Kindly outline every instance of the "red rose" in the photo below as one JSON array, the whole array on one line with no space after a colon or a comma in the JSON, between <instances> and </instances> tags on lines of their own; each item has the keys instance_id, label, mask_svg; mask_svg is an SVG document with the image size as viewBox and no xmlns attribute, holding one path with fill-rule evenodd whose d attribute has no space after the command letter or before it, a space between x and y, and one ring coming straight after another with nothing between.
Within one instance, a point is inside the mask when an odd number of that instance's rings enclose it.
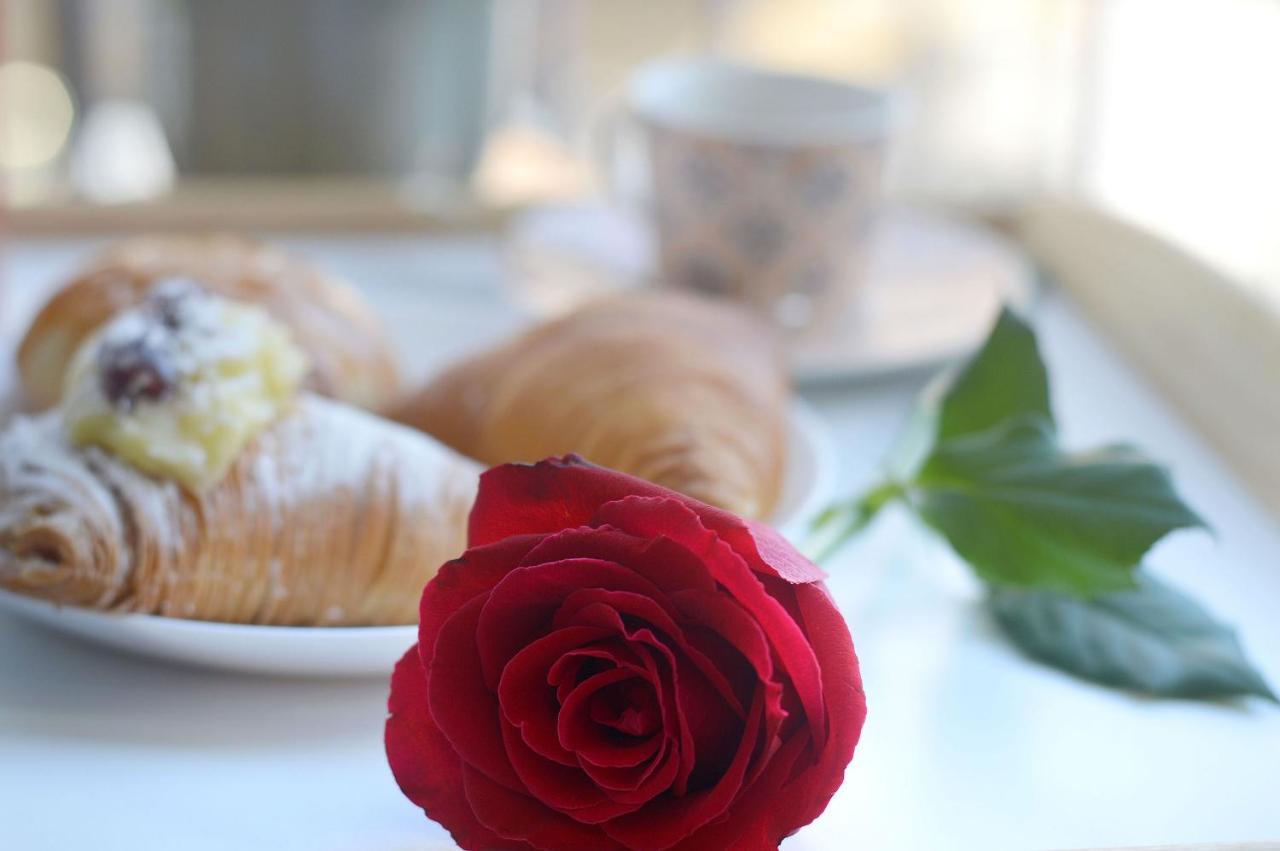
<instances>
[{"instance_id":1,"label":"red rose","mask_svg":"<svg viewBox=\"0 0 1280 851\"><path fill-rule=\"evenodd\" d=\"M841 783L867 712L858 667L847 627L820 580L823 575L775 532L660 487L571 457L495 468L484 474L470 520L468 551L444 566L423 592L418 644L396 665L385 739L391 768L403 792L467 849L766 849L818 816Z\"/></svg>"}]
</instances>

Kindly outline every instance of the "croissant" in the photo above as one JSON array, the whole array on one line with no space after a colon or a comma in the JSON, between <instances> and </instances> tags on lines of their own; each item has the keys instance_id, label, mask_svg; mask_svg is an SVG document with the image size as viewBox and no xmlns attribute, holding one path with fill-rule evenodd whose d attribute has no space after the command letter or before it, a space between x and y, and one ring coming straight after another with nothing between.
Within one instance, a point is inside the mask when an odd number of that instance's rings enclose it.
<instances>
[{"instance_id":1,"label":"croissant","mask_svg":"<svg viewBox=\"0 0 1280 851\"><path fill-rule=\"evenodd\" d=\"M303 393L284 417L257 436L213 489L195 494L169 479L153 478L98 447L72 447L56 411L14 421L0 437L0 587L62 603L105 609L226 622L293 625L406 624L416 622L420 591L439 566L465 549L466 518L477 486L478 466L420 434L341 404Z\"/></svg>"},{"instance_id":2,"label":"croissant","mask_svg":"<svg viewBox=\"0 0 1280 851\"><path fill-rule=\"evenodd\" d=\"M785 466L785 420L788 389L778 343L761 321L733 307L670 292L606 298L534 329L512 341L454 366L390 409L391 417L433 435L466 455L488 464L536 460L573 451L600 465L630 473L748 517L768 517L778 498Z\"/></svg>"},{"instance_id":3,"label":"croissant","mask_svg":"<svg viewBox=\"0 0 1280 851\"><path fill-rule=\"evenodd\" d=\"M176 277L190 279L220 296L259 304L287 327L312 364L306 385L315 392L374 410L394 396L397 386L395 359L382 325L368 306L346 284L278 248L228 234L204 236L155 236L130 239L110 247L57 293L37 315L21 343L17 357L23 394L30 410L44 410L58 401L68 363L82 341L112 315L143 300L157 284Z\"/></svg>"}]
</instances>

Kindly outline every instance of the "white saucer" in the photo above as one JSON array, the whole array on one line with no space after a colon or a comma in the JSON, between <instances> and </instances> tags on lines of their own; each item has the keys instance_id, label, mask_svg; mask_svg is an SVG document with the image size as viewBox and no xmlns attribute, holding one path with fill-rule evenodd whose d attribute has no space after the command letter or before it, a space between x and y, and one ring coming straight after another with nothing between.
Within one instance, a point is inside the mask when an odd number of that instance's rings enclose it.
<instances>
[{"instance_id":1,"label":"white saucer","mask_svg":"<svg viewBox=\"0 0 1280 851\"><path fill-rule=\"evenodd\" d=\"M885 217L877 230L862 290L845 315L819 331L792 341L790 355L795 380L810 383L850 380L933 366L966 353L981 344L1004 303L1026 309L1035 292L1035 272L1027 257L1003 237L976 224L919 211L897 210Z\"/></svg>"},{"instance_id":2,"label":"white saucer","mask_svg":"<svg viewBox=\"0 0 1280 851\"><path fill-rule=\"evenodd\" d=\"M824 322L824 328L794 338L789 343L792 377L801 384L853 380L936 365L970 351L982 342L1003 303L1026 308L1036 290L1034 268L1024 253L1003 237L979 224L921 210L892 208L884 213L874 233L861 287L846 315ZM552 315L569 309L584 299L612 290L637 288L653 277L653 244L644 224L633 215L599 204L534 209L515 220L509 235L508 256L515 296L537 315Z\"/></svg>"},{"instance_id":3,"label":"white saucer","mask_svg":"<svg viewBox=\"0 0 1280 851\"><path fill-rule=\"evenodd\" d=\"M416 639L416 626L339 628L254 626L215 623L137 614L114 614L53 604L0 590L0 609L96 644L182 664L257 674L318 677L389 676L394 664ZM834 447L822 422L808 409L798 403L792 411L789 445L790 456L782 501L772 523L794 541L802 536L809 520L833 497L835 464Z\"/></svg>"}]
</instances>

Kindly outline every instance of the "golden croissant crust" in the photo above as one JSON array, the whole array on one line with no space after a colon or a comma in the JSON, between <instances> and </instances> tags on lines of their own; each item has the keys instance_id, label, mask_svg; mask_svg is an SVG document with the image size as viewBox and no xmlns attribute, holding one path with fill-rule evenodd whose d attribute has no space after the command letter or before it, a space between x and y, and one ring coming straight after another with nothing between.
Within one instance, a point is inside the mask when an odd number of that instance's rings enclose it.
<instances>
[{"instance_id":1,"label":"golden croissant crust","mask_svg":"<svg viewBox=\"0 0 1280 851\"><path fill-rule=\"evenodd\" d=\"M219 484L201 496L142 473L101 449L70 447L55 413L14 421L0 438L0 587L68 604L196 619L257 624L320 625L406 624L415 622L422 588L444 561L456 557L465 548L466 524L480 468L426 437L341 404L304 394L292 411L253 441Z\"/></svg>"},{"instance_id":2,"label":"golden croissant crust","mask_svg":"<svg viewBox=\"0 0 1280 851\"><path fill-rule=\"evenodd\" d=\"M600 465L630 473L748 517L768 517L778 498L785 466L787 384L779 346L770 329L738 308L671 293L652 293L603 299L450 368L392 409L392 417L427 432L485 464L536 460L573 451Z\"/></svg>"},{"instance_id":3,"label":"golden croissant crust","mask_svg":"<svg viewBox=\"0 0 1280 851\"><path fill-rule=\"evenodd\" d=\"M18 363L24 395L31 410L42 410L58 402L65 372L80 343L111 316L142 301L156 285L173 278L187 278L222 297L259 304L289 328L295 341L307 354L313 366L306 385L315 392L370 409L379 408L395 394L398 382L394 355L381 321L348 285L276 247L231 235L157 236L134 238L110 247L52 297L35 318L19 347Z\"/></svg>"}]
</instances>

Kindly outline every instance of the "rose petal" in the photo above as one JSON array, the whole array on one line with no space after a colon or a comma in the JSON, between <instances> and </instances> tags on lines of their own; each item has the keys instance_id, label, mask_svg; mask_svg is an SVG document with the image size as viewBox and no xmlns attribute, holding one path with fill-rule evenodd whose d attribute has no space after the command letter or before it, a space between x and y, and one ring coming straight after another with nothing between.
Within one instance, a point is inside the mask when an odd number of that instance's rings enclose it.
<instances>
[{"instance_id":1,"label":"rose petal","mask_svg":"<svg viewBox=\"0 0 1280 851\"><path fill-rule=\"evenodd\" d=\"M673 741L668 737L654 736L660 746L653 758L644 763L629 767L612 767L583 762L582 769L591 780L609 793L611 797L622 802L633 801L646 802L670 788L678 775L680 764Z\"/></svg>"},{"instance_id":2,"label":"rose petal","mask_svg":"<svg viewBox=\"0 0 1280 851\"><path fill-rule=\"evenodd\" d=\"M576 757L576 763L588 770L591 766L625 769L633 769L656 753L665 734L657 691L649 672L627 665L591 677L568 692L557 720L557 736L563 747L571 751ZM585 690L589 683L595 683L597 688L609 684L597 682L597 678L607 674L618 677L618 681L633 680L643 683L649 699L641 708L646 724L644 730L633 733L631 740L621 740L605 731L608 724L600 722L595 704L580 705L591 698L591 693ZM635 783L609 786L609 788L633 789ZM573 717L576 711L582 713L581 717Z\"/></svg>"},{"instance_id":3,"label":"rose petal","mask_svg":"<svg viewBox=\"0 0 1280 851\"><path fill-rule=\"evenodd\" d=\"M683 631L673 618L677 611L664 595L660 598L631 591L622 591L599 587L577 589L564 598L553 617L552 628L560 628L571 625L595 626L599 628L622 624L621 615L627 615L637 621L646 623L676 642L682 637Z\"/></svg>"},{"instance_id":4,"label":"rose petal","mask_svg":"<svg viewBox=\"0 0 1280 851\"><path fill-rule=\"evenodd\" d=\"M430 711L438 727L460 758L498 782L517 790L524 788L512 768L503 745L498 697L487 687L481 674L476 643L476 629L485 600L482 595L474 598L444 622L439 631L434 655L427 666L428 696Z\"/></svg>"},{"instance_id":5,"label":"rose petal","mask_svg":"<svg viewBox=\"0 0 1280 851\"><path fill-rule=\"evenodd\" d=\"M662 729L657 702L653 700L653 690L643 691L644 687L633 681L624 683L608 689L608 694L596 695L588 711L590 717L599 727L611 729L617 735L631 737L633 741L651 737Z\"/></svg>"},{"instance_id":6,"label":"rose petal","mask_svg":"<svg viewBox=\"0 0 1280 851\"><path fill-rule=\"evenodd\" d=\"M764 727L762 733L762 758L756 761L746 780L752 782L778 744L778 734L788 713L783 707L783 686L774 679L773 659L768 643L759 625L741 606L724 594L707 594L691 591L673 594L673 602L687 618L699 618L706 632L685 631L691 642L701 638L712 647L727 643L734 651L734 663L750 665L749 671L732 668L725 662L719 663L722 669L739 670L739 681L748 677L743 694L750 695L755 688L763 688L764 706Z\"/></svg>"},{"instance_id":7,"label":"rose petal","mask_svg":"<svg viewBox=\"0 0 1280 851\"><path fill-rule=\"evenodd\" d=\"M630 593L590 589L574 593L559 614L571 611L573 623L620 630L629 640L670 649L669 658L678 675L673 678L682 742L681 761L685 768L681 773L678 791L684 792L684 784L696 769L704 775L717 773L732 754L732 740L738 734L742 711L732 689L706 658L685 640L682 630L653 599ZM584 699L580 693L588 683L583 683L564 704L561 714L561 741L589 761L602 765L599 754L606 749L585 751L582 742L570 743L565 737L566 724L579 720L569 711L581 709L573 698ZM621 619L625 613L635 623L645 623L661 631L660 637L652 629L628 626ZM572 605L574 598L583 605L575 609ZM589 683L609 684L592 678ZM623 677L612 675L610 682ZM705 669L694 658L701 660Z\"/></svg>"},{"instance_id":8,"label":"rose petal","mask_svg":"<svg viewBox=\"0 0 1280 851\"><path fill-rule=\"evenodd\" d=\"M601 587L653 595L662 593L654 585L632 571L613 563L586 558L572 559L515 569L502 578L489 594L479 621L476 638L485 682L496 691L503 666L521 649L545 633L552 623L555 612L570 593L582 587Z\"/></svg>"},{"instance_id":9,"label":"rose petal","mask_svg":"<svg viewBox=\"0 0 1280 851\"><path fill-rule=\"evenodd\" d=\"M752 670L754 675L752 682L772 680L774 672L771 650L760 624L747 613L745 609L729 596L721 593L709 594L697 591L674 592L671 599L685 621L695 623L728 644Z\"/></svg>"},{"instance_id":10,"label":"rose petal","mask_svg":"<svg viewBox=\"0 0 1280 851\"><path fill-rule=\"evenodd\" d=\"M653 681L657 681L657 667L651 655L628 643L620 631L610 630L619 633L610 640L567 652L552 664L547 674L547 681L556 688L557 703L562 704L583 679L603 669L622 667L631 669ZM582 668L590 668L585 673Z\"/></svg>"},{"instance_id":11,"label":"rose petal","mask_svg":"<svg viewBox=\"0 0 1280 851\"><path fill-rule=\"evenodd\" d=\"M681 795L685 794L688 777L693 772L696 753L692 731L680 712L677 694L679 686L679 667L672 649L647 628L627 630L614 610L609 611L617 619L615 627L627 637L630 649L643 661L649 680L659 686L656 690L663 719L663 728L666 736L674 741L674 754L678 762L678 770L672 782L673 792ZM561 684L558 691L562 703L566 701L577 681L565 682L566 676L572 672L571 660L584 651L576 651L565 656L553 666L550 678Z\"/></svg>"},{"instance_id":12,"label":"rose petal","mask_svg":"<svg viewBox=\"0 0 1280 851\"><path fill-rule=\"evenodd\" d=\"M632 476L595 466L572 454L561 458L551 458L534 465L508 464L493 469L481 475L478 494L470 517L469 541L476 546L516 535L553 532L586 524L601 505L628 496L674 498L696 512L705 525L722 536L748 563L752 570L778 576L792 583L818 582L825 575L766 525L747 522L730 513Z\"/></svg>"},{"instance_id":13,"label":"rose petal","mask_svg":"<svg viewBox=\"0 0 1280 851\"><path fill-rule=\"evenodd\" d=\"M826 735L826 723L820 672L813 651L800 627L782 605L768 593L759 578L750 571L742 557L732 549L713 531L704 526L698 515L676 500L639 497L630 497L602 506L594 519L641 537L664 535L699 555L713 577L760 624L776 651L776 655L791 680L794 691L804 709L817 745L821 747Z\"/></svg>"},{"instance_id":14,"label":"rose petal","mask_svg":"<svg viewBox=\"0 0 1280 851\"><path fill-rule=\"evenodd\" d=\"M541 851L629 851L626 847L615 841L598 828L579 822L541 804L535 800L494 782L481 772L464 765L463 772L463 789L477 819L496 834L520 840ZM476 844L473 848L504 848L512 846L501 844L494 846Z\"/></svg>"},{"instance_id":15,"label":"rose petal","mask_svg":"<svg viewBox=\"0 0 1280 851\"><path fill-rule=\"evenodd\" d=\"M666 489L637 478L593 465L575 454L557 458L550 458L533 465L507 464L490 469L480 476L478 493L469 518L469 541L475 546L517 535L536 533L544 534L584 525L602 503L632 494L667 495Z\"/></svg>"},{"instance_id":16,"label":"rose petal","mask_svg":"<svg viewBox=\"0 0 1280 851\"><path fill-rule=\"evenodd\" d=\"M513 538L482 547L471 547L460 557L444 564L424 589L420 605L419 646L424 649L426 662L435 648L438 631L445 620L476 596L487 593L498 581L515 567L539 539L535 535L519 538Z\"/></svg>"},{"instance_id":17,"label":"rose petal","mask_svg":"<svg viewBox=\"0 0 1280 851\"><path fill-rule=\"evenodd\" d=\"M698 559L686 549L663 537L644 539L608 526L585 526L568 529L546 536L525 557L521 565L538 564L572 558L594 558L615 563L636 571L665 591L688 589L715 590L715 584Z\"/></svg>"},{"instance_id":18,"label":"rose petal","mask_svg":"<svg viewBox=\"0 0 1280 851\"><path fill-rule=\"evenodd\" d=\"M814 638L814 646L821 665L831 730L826 748L815 755L809 735L794 735L769 761L764 771L733 805L727 817L696 832L677 848L683 851L700 851L707 848L773 848L784 838L819 817L842 782L845 769L851 760L866 717L866 705L856 657L845 622L821 584L796 589L798 605L807 632ZM811 763L795 774L796 767L806 761Z\"/></svg>"},{"instance_id":19,"label":"rose petal","mask_svg":"<svg viewBox=\"0 0 1280 851\"><path fill-rule=\"evenodd\" d=\"M718 779L735 754L737 745L741 739L743 719L732 712L722 698L699 671L688 662L686 656L679 656L678 660L679 672L677 699L682 720L688 729L693 742L694 756L693 767L687 778L687 789L697 790L708 786Z\"/></svg>"},{"instance_id":20,"label":"rose petal","mask_svg":"<svg viewBox=\"0 0 1280 851\"><path fill-rule=\"evenodd\" d=\"M653 659L660 661L667 668L665 675L659 674L657 681L661 687L658 691L660 706L663 713L663 725L667 735L675 740L678 748L676 754L679 761L679 768L672 783L672 789L678 796L686 793L688 779L695 767L696 751L693 732L679 708L680 669L673 651L646 627L628 632L628 636L634 644L649 647Z\"/></svg>"},{"instance_id":21,"label":"rose petal","mask_svg":"<svg viewBox=\"0 0 1280 851\"><path fill-rule=\"evenodd\" d=\"M779 837L787 835L820 815L842 782L845 769L851 761L866 718L867 708L858 662L847 624L823 585L796 586L797 598L805 629L810 637L822 671L823 687L828 706L829 736L824 747L818 750L818 761L782 788L781 793L790 817L778 826L787 828Z\"/></svg>"},{"instance_id":22,"label":"rose petal","mask_svg":"<svg viewBox=\"0 0 1280 851\"><path fill-rule=\"evenodd\" d=\"M626 669L614 669L594 676L581 683L567 698L560 716L560 732L562 743L585 759L616 747L594 735L600 731L591 718L589 707L602 691L626 682L639 679L634 672ZM598 764L583 763L583 768L594 783L606 791L611 799L634 809L646 803L669 787L678 775L679 761L674 753L668 750L646 767L612 769L598 765L605 761L597 756ZM655 739L668 737L660 724ZM643 685L652 690L654 684L642 678ZM580 817L575 811L574 818Z\"/></svg>"},{"instance_id":23,"label":"rose petal","mask_svg":"<svg viewBox=\"0 0 1280 851\"><path fill-rule=\"evenodd\" d=\"M504 742L513 767L531 797L548 807L565 814L582 823L595 824L638 809L645 801L632 802L620 801L593 782L579 768L572 768L540 757L528 747L515 729L509 725L503 725Z\"/></svg>"},{"instance_id":24,"label":"rose petal","mask_svg":"<svg viewBox=\"0 0 1280 851\"><path fill-rule=\"evenodd\" d=\"M523 740L539 755L569 766L577 765L574 755L561 745L556 730L556 720L560 706L548 677L551 665L568 651L610 636L610 631L591 627L571 627L557 630L535 641L515 655L504 668L499 682L498 693L500 707L507 722L519 729Z\"/></svg>"},{"instance_id":25,"label":"rose petal","mask_svg":"<svg viewBox=\"0 0 1280 851\"><path fill-rule=\"evenodd\" d=\"M776 826L776 822L784 823L789 820L789 814L779 811L779 789L791 774L800 757L809 753L810 737L805 733L791 739L770 758L757 780L745 787L724 815L701 828L672 847L671 851L703 851L711 848L776 849L784 837L793 832Z\"/></svg>"},{"instance_id":26,"label":"rose petal","mask_svg":"<svg viewBox=\"0 0 1280 851\"><path fill-rule=\"evenodd\" d=\"M614 668L589 677L575 687L565 700L557 721L557 732L563 747L575 753L613 750L618 745L615 736L605 732L605 726L597 718L600 693L622 684L639 684L632 691L646 691L648 696L644 709L649 718L648 730L631 734L636 739L642 735L647 739L662 729L657 698L654 692L654 684L633 670L625 668ZM608 726L615 734L619 732L615 726ZM625 764L634 765L634 761Z\"/></svg>"},{"instance_id":27,"label":"rose petal","mask_svg":"<svg viewBox=\"0 0 1280 851\"><path fill-rule=\"evenodd\" d=\"M681 795L685 793L688 779L695 766L696 751L694 735L685 716L681 713L677 696L679 687L679 668L674 651L651 630L643 627L634 629L628 628L617 611L609 607L600 607L592 610L597 616L591 621L592 625L611 627L626 637L634 649L649 648L648 658L662 660L661 670L652 670L651 680L659 685L658 692L663 715L663 724L667 734L678 741L677 751L680 767L673 784L674 791ZM564 664L577 654L567 654L552 669L550 677L560 684L558 695L563 704L572 690L566 685Z\"/></svg>"},{"instance_id":28,"label":"rose petal","mask_svg":"<svg viewBox=\"0 0 1280 851\"><path fill-rule=\"evenodd\" d=\"M526 843L507 840L487 828L476 819L463 792L461 761L435 725L428 710L426 679L415 644L397 664L392 677L385 736L385 747L393 776L406 797L447 829L460 846L468 848L533 848Z\"/></svg>"},{"instance_id":29,"label":"rose petal","mask_svg":"<svg viewBox=\"0 0 1280 851\"><path fill-rule=\"evenodd\" d=\"M512 725L503 725L503 738L512 766L530 794L543 803L561 811L584 823L597 823L634 810L647 800L621 800L596 784L576 766L571 768L557 762L544 759L531 749ZM637 665L628 660L623 660L600 645L569 651L557 661L548 675L548 681L555 683L567 673L566 660L581 656L608 657L619 666L610 669L627 677L642 676L652 678L654 666ZM580 684L575 680L561 685L570 692ZM637 658L634 653L627 652L631 658Z\"/></svg>"},{"instance_id":30,"label":"rose petal","mask_svg":"<svg viewBox=\"0 0 1280 851\"><path fill-rule=\"evenodd\" d=\"M662 851L674 845L699 828L720 816L732 803L739 791L758 737L763 709L762 700L756 700L751 707L738 752L718 783L710 789L679 797L670 796L657 799L637 812L614 819L604 825L605 831L612 837L631 848L652 849Z\"/></svg>"},{"instance_id":31,"label":"rose petal","mask_svg":"<svg viewBox=\"0 0 1280 851\"><path fill-rule=\"evenodd\" d=\"M575 624L617 628L624 633L628 632L621 619L622 614L650 624L692 661L706 679L714 685L722 698L739 717L745 715L745 709L728 680L705 655L687 641L683 629L672 617L673 609L664 606L652 597L628 592L592 588L576 591L567 598L556 614L554 623L557 627Z\"/></svg>"},{"instance_id":32,"label":"rose petal","mask_svg":"<svg viewBox=\"0 0 1280 851\"><path fill-rule=\"evenodd\" d=\"M703 520L723 538L759 572L774 575L792 584L804 584L822 581L826 575L820 568L802 554L778 532L766 524L756 521L740 521L733 523L720 518Z\"/></svg>"}]
</instances>

